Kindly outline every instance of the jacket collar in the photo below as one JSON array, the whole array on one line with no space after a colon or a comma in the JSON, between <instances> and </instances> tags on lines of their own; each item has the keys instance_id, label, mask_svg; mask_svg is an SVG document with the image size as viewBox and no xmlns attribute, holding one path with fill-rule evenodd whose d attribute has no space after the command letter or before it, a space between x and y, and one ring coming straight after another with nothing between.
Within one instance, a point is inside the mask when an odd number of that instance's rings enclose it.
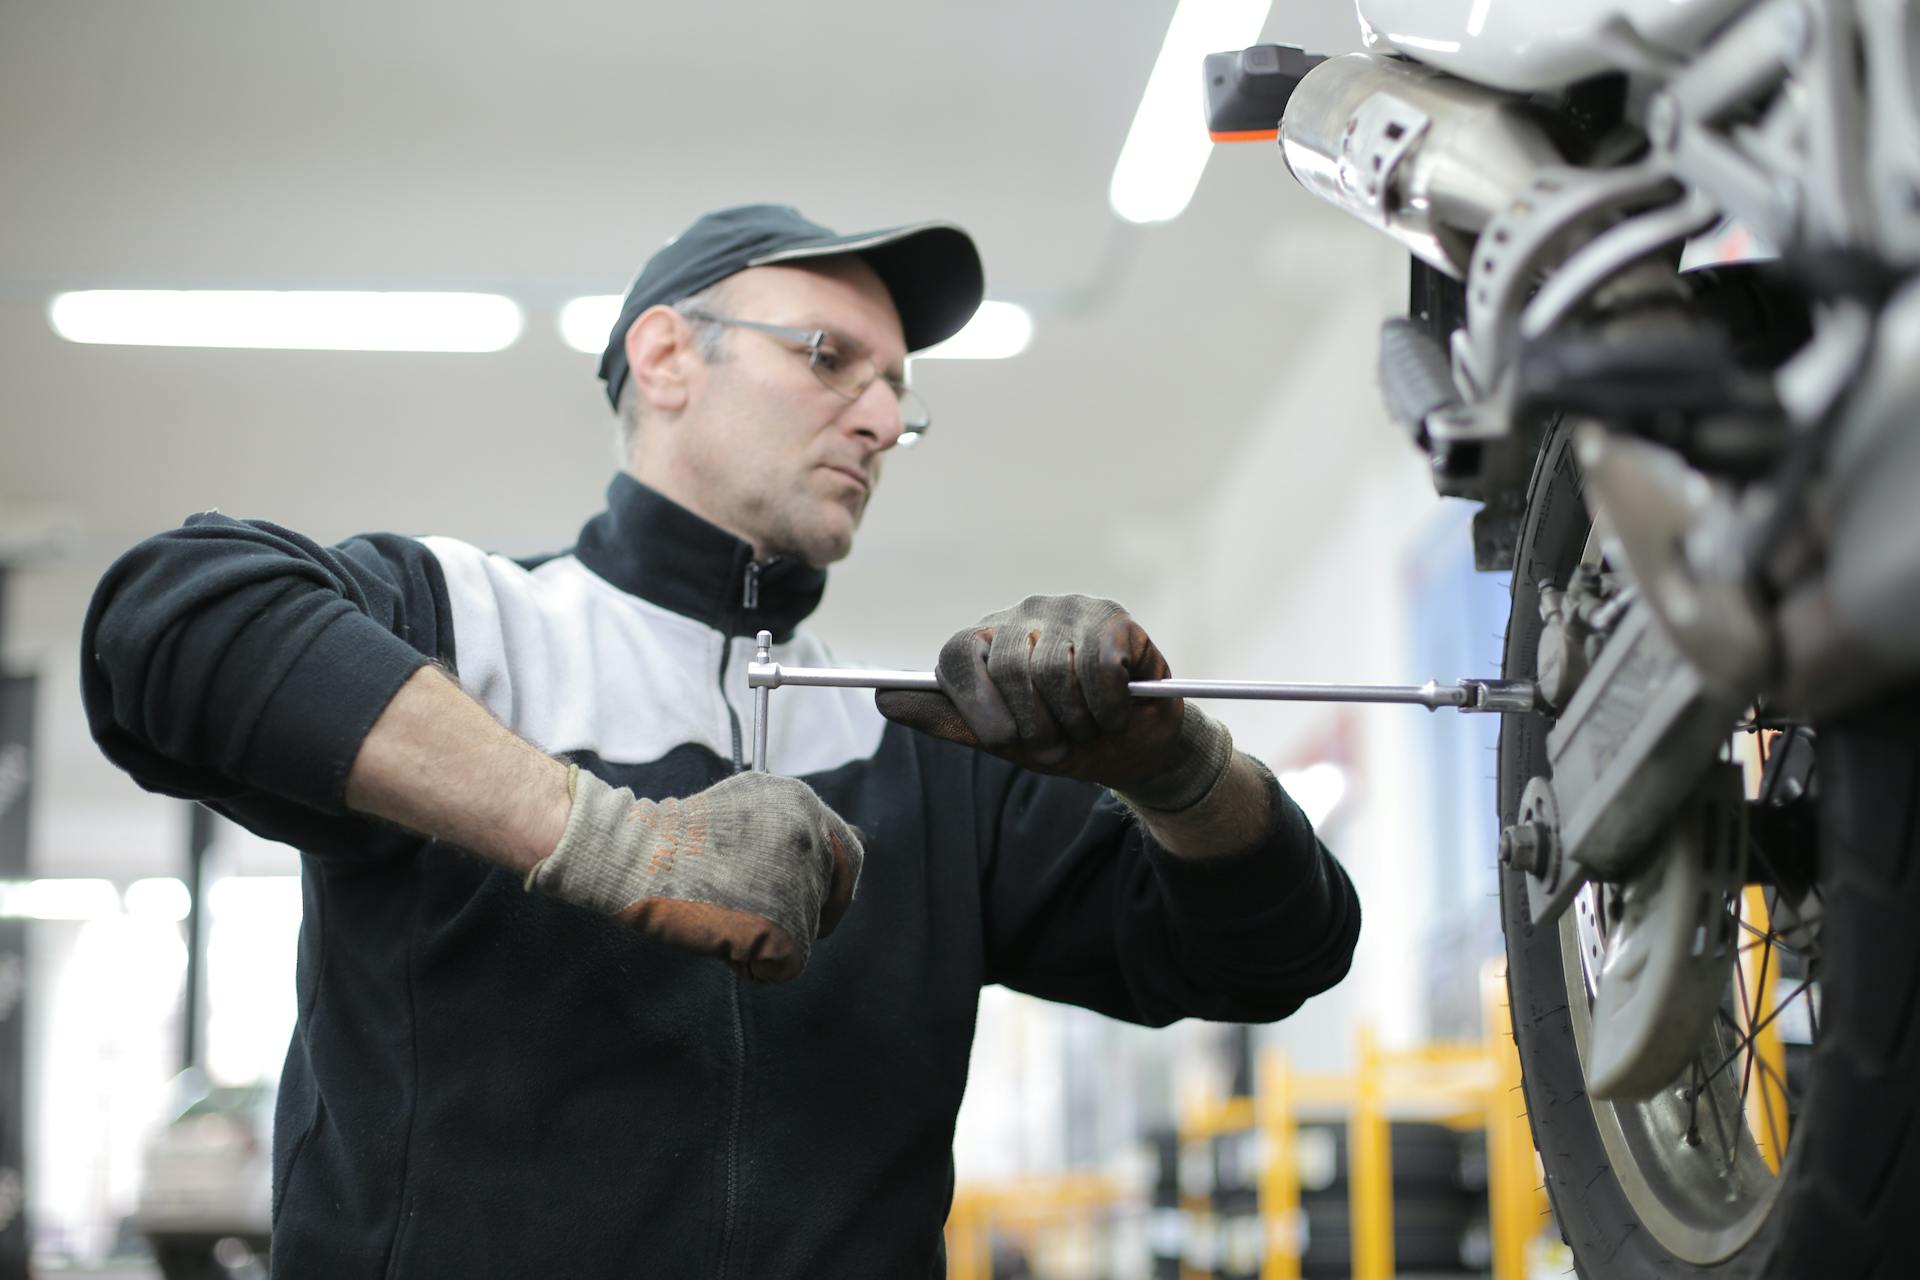
<instances>
[{"instance_id":1,"label":"jacket collar","mask_svg":"<svg viewBox=\"0 0 1920 1280\"><path fill-rule=\"evenodd\" d=\"M791 557L755 564L750 545L643 484L622 471L609 483L606 511L587 521L574 552L585 567L621 590L729 634L750 636L762 628L772 631L776 641L785 641L818 605L824 593L827 573Z\"/></svg>"}]
</instances>

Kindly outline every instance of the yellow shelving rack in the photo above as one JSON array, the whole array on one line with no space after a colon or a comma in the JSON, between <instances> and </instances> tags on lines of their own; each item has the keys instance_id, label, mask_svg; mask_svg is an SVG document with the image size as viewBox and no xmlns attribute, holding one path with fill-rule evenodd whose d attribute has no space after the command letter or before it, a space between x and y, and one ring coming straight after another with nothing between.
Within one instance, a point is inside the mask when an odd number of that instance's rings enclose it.
<instances>
[{"instance_id":1,"label":"yellow shelving rack","mask_svg":"<svg viewBox=\"0 0 1920 1280\"><path fill-rule=\"evenodd\" d=\"M1180 1109L1176 1136L1181 1147L1230 1133L1257 1132L1263 1144L1256 1194L1265 1237L1260 1280L1300 1280L1303 1248L1297 1137L1301 1118L1346 1120L1354 1280L1389 1280L1394 1274L1390 1123L1394 1120L1429 1120L1486 1131L1493 1280L1525 1280L1528 1243L1547 1226L1548 1209L1528 1124L1508 1009L1503 967L1494 961L1481 974L1485 1035L1481 1041L1430 1044L1405 1050L1383 1049L1369 1026L1358 1029L1352 1075L1295 1072L1283 1053L1269 1051L1260 1058L1253 1097L1190 1097ZM950 1280L991 1280L990 1238L995 1228L1023 1234L1144 1205L1140 1191L1111 1176L1070 1173L957 1187L946 1231ZM1213 1211L1209 1199L1181 1194L1190 1230L1204 1230ZM1211 1273L1183 1265L1182 1280L1208 1280Z\"/></svg>"},{"instance_id":2,"label":"yellow shelving rack","mask_svg":"<svg viewBox=\"0 0 1920 1280\"><path fill-rule=\"evenodd\" d=\"M1302 1251L1297 1136L1300 1116L1345 1118L1348 1126L1350 1200L1354 1280L1387 1280L1394 1275L1390 1125L1393 1119L1427 1119L1486 1130L1494 1280L1525 1280L1527 1242L1545 1226L1547 1210L1530 1134L1508 1014L1503 969L1490 965L1482 980L1486 1036L1479 1042L1439 1043L1398 1051L1381 1048L1369 1027L1359 1029L1352 1075L1321 1075L1295 1072L1282 1053L1262 1055L1253 1097L1192 1100L1182 1111L1178 1137L1182 1145L1236 1132L1258 1131L1265 1146L1257 1194L1267 1239L1261 1280L1300 1280ZM1205 1280L1206 1273L1187 1268L1181 1280ZM1204 1214L1204 1202L1186 1205Z\"/></svg>"}]
</instances>

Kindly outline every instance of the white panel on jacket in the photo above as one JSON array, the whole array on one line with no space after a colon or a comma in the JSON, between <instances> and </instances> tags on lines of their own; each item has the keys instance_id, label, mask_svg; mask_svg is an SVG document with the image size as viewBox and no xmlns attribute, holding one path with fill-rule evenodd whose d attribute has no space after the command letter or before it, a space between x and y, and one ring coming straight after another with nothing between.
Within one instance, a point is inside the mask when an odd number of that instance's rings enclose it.
<instances>
[{"instance_id":1,"label":"white panel on jacket","mask_svg":"<svg viewBox=\"0 0 1920 1280\"><path fill-rule=\"evenodd\" d=\"M719 687L723 636L712 627L621 591L567 555L528 570L508 559L451 538L421 538L443 569L453 616L455 662L460 683L513 730L553 754L589 750L610 763L645 764L684 744L701 745L726 760L733 752L732 726ZM769 747L769 767L789 775L812 774L869 757L877 750L886 722L873 707L870 691L810 689L774 692ZM735 638L727 666L727 692L740 719L743 750L750 750L751 706L745 671L755 649L751 639ZM803 633L777 648L777 660L789 665L832 665L820 641Z\"/></svg>"}]
</instances>

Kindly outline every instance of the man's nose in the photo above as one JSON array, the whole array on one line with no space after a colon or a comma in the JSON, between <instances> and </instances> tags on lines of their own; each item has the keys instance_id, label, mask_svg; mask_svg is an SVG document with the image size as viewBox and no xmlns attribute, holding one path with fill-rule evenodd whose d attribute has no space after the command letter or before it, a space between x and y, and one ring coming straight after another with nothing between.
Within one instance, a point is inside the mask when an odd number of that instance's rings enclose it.
<instances>
[{"instance_id":1,"label":"man's nose","mask_svg":"<svg viewBox=\"0 0 1920 1280\"><path fill-rule=\"evenodd\" d=\"M849 407L843 417L843 423L849 431L864 438L872 451L879 452L892 448L904 434L900 401L883 378L875 378Z\"/></svg>"}]
</instances>

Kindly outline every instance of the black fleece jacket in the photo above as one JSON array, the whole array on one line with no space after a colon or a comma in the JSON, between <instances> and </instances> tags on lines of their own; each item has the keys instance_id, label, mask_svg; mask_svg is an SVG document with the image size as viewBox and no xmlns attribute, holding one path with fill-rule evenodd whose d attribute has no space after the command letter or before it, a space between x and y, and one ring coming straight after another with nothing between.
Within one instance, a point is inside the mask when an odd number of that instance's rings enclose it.
<instances>
[{"instance_id":1,"label":"black fleece jacket","mask_svg":"<svg viewBox=\"0 0 1920 1280\"><path fill-rule=\"evenodd\" d=\"M772 629L787 665L831 665L831 654L798 626L821 598L825 575L792 561L757 565L742 542L621 474L571 553L514 563L449 539L370 535L325 548L277 526L207 513L131 549L103 578L85 623L83 685L92 730L103 751L148 789L195 799L304 855L297 1013L276 1114L273 1268L276 1277L938 1277L952 1181L951 1146L981 985L991 982L1153 1026L1183 1018L1277 1020L1345 975L1360 914L1350 881L1277 787L1270 834L1252 851L1203 865L1172 858L1098 787L1039 775L885 722L859 690L777 693L769 766L805 780L867 838L867 862L852 909L796 982L766 988L564 903L527 893L513 875L456 849L347 812L344 784L358 745L396 690L419 665L435 661L527 739L643 796L688 795L739 768L752 633Z\"/></svg>"}]
</instances>

